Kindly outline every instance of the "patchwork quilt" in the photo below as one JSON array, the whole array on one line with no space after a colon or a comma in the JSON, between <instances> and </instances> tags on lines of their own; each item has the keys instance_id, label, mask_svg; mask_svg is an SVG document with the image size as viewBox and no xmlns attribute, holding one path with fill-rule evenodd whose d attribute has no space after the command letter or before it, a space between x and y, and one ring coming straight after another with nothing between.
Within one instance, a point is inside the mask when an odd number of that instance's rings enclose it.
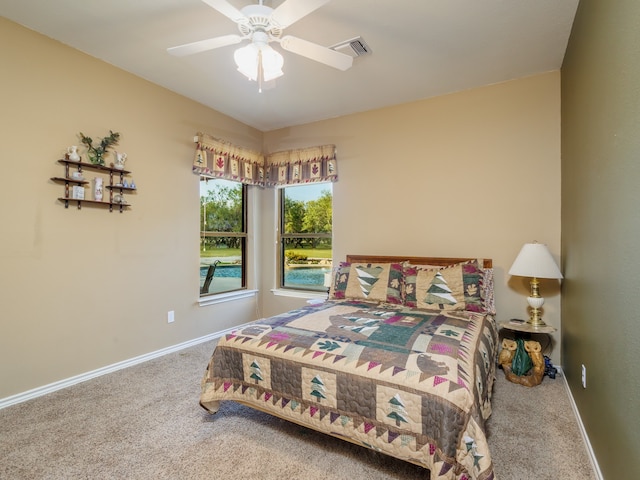
<instances>
[{"instance_id":1,"label":"patchwork quilt","mask_svg":"<svg viewBox=\"0 0 640 480\"><path fill-rule=\"evenodd\" d=\"M431 471L431 480L494 480L493 466L485 434L485 423L491 412L491 395L495 371L497 346L497 329L493 316L469 311L445 311L437 312L380 303L349 300L335 301L309 306L249 324L221 338L214 351L202 382L201 405L214 414L221 400L237 401L309 427L423 466Z\"/></svg>"}]
</instances>

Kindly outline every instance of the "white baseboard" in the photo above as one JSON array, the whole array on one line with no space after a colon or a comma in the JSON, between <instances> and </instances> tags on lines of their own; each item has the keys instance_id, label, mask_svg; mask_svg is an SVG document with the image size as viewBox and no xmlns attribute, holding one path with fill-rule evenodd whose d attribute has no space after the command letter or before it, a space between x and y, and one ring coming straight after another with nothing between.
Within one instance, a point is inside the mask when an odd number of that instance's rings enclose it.
<instances>
[{"instance_id":1,"label":"white baseboard","mask_svg":"<svg viewBox=\"0 0 640 480\"><path fill-rule=\"evenodd\" d=\"M564 373L561 367L557 367L561 374L561 378L562 378L574 413L588 453L594 472L598 480L604 480L603 476L593 450L585 428L580 415Z\"/></svg>"},{"instance_id":2,"label":"white baseboard","mask_svg":"<svg viewBox=\"0 0 640 480\"><path fill-rule=\"evenodd\" d=\"M104 367L37 388L11 396L0 399L0 409L1 409L51 393L94 378L104 375L129 367L202 343L219 338L224 335L242 326L235 326L229 329L217 332L185 342L142 355Z\"/></svg>"}]
</instances>

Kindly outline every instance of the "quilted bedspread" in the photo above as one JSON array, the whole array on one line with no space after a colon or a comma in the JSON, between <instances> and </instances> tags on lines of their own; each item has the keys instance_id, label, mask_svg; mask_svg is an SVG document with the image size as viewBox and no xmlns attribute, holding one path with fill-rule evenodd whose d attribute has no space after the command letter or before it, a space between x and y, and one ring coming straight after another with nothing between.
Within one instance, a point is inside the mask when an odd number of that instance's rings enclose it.
<instances>
[{"instance_id":1,"label":"quilted bedspread","mask_svg":"<svg viewBox=\"0 0 640 480\"><path fill-rule=\"evenodd\" d=\"M483 480L494 479L493 466L485 434L485 423L491 412L490 402L496 363L497 331L494 319L489 315L459 311L437 312L383 304L344 300L306 307L246 325L220 339L214 351L202 382L201 405L212 413L218 410L220 400L234 400L309 427L429 468L432 479Z\"/></svg>"}]
</instances>

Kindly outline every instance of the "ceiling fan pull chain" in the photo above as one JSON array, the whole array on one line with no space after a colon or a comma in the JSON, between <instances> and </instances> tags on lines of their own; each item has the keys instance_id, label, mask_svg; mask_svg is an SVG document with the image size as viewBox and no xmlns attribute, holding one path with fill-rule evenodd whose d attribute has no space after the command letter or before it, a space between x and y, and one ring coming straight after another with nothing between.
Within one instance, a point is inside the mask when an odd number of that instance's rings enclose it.
<instances>
[{"instance_id":1,"label":"ceiling fan pull chain","mask_svg":"<svg viewBox=\"0 0 640 480\"><path fill-rule=\"evenodd\" d=\"M262 93L263 75L262 51L262 49L259 49L258 52L258 89L259 93Z\"/></svg>"}]
</instances>

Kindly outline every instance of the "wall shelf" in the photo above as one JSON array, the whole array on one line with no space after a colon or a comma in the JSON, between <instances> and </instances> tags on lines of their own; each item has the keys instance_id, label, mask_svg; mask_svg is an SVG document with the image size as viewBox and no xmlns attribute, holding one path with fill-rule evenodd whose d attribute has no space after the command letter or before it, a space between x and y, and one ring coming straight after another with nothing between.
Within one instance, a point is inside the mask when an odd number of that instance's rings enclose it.
<instances>
[{"instance_id":1,"label":"wall shelf","mask_svg":"<svg viewBox=\"0 0 640 480\"><path fill-rule=\"evenodd\" d=\"M125 176L130 175L131 171L120 169L78 161L74 161L66 159L61 159L57 161L65 167L64 177L52 177L51 180L65 185L64 197L59 197L58 200L64 203L66 209L69 207L69 203L76 202L78 210L83 204L97 207L104 206L108 207L110 212L116 207L121 213L127 208L131 207L131 204L124 200L124 194L136 193L137 187L124 186ZM104 188L109 192L105 199L101 201L82 198L73 198L72 191L72 186L79 186L84 187L91 184L89 181L83 178L73 178L72 173L77 171L82 175L83 169L99 172L108 176L108 182L105 183Z\"/></svg>"}]
</instances>

